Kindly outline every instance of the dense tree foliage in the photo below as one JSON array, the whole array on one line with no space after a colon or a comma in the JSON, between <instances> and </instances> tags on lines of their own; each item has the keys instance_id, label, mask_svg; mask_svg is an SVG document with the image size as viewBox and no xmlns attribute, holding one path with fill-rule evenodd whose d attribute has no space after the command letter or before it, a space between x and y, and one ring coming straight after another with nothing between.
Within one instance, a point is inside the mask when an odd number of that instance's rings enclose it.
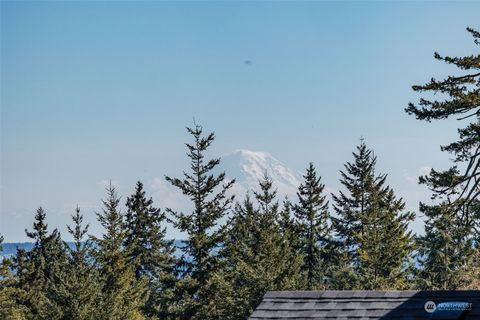
<instances>
[{"instance_id":1,"label":"dense tree foliage","mask_svg":"<svg viewBox=\"0 0 480 320\"><path fill-rule=\"evenodd\" d=\"M420 177L420 183L424 184L434 191L434 197L439 203L428 205L424 203L420 203L420 210L426 218L425 225L425 234L417 238L419 267L416 274L417 286L424 289L455 289L468 286L468 275L475 274L475 270L470 267L479 267L477 258L478 252L478 235L475 231L475 223L463 223L457 209L467 209L463 207L457 207L451 204L458 200L457 195L461 192L460 187L454 188L447 194L435 192L437 190L451 185L451 181L459 173L455 168L445 172L439 173L432 169L428 176ZM479 213L479 200L474 200L469 208L471 221L478 221Z\"/></svg>"},{"instance_id":2,"label":"dense tree foliage","mask_svg":"<svg viewBox=\"0 0 480 320\"><path fill-rule=\"evenodd\" d=\"M418 237L420 267L416 274L417 284L420 288L441 289L470 288L477 286L480 267L479 255L480 214L478 198L480 194L480 54L477 53L462 57L443 56L435 52L434 58L458 68L459 73L440 80L433 78L426 84L413 86L413 90L424 94L417 104L410 103L406 109L407 113L414 115L417 119L427 121L455 118L460 121L462 127L458 129L459 139L441 147L441 150L453 155L453 166L445 170L433 170L426 176L420 178L420 183L426 185L432 193L432 200L436 200L435 204L420 204L420 210L425 216L425 235ZM475 45L480 45L480 33L472 28L466 29L473 36Z\"/></svg>"},{"instance_id":3,"label":"dense tree foliage","mask_svg":"<svg viewBox=\"0 0 480 320\"><path fill-rule=\"evenodd\" d=\"M76 319L80 320L87 319L91 319L92 315L99 315L100 285L99 272L89 260L91 252L91 241L84 239L88 230L88 225L83 226L83 216L80 212L80 208L77 207L74 214L72 216L73 226L68 226L68 230L73 238L73 248L67 247L68 262L62 272L55 276L58 284L55 292L56 296L60 299L63 312L62 319Z\"/></svg>"},{"instance_id":4,"label":"dense tree foliage","mask_svg":"<svg viewBox=\"0 0 480 320\"><path fill-rule=\"evenodd\" d=\"M224 172L217 175L212 173L221 161L217 158L206 161L205 154L215 138L213 133L204 136L202 127L196 124L193 128L186 128L194 140L192 144L186 144L188 150L187 154L190 161L191 173L184 172L183 179L165 177L168 181L190 199L193 204L193 211L189 213L179 212L167 209L172 216L173 225L181 231L187 233L187 239L181 249L184 253L180 262L182 268L180 284L177 289L177 314L179 318L203 319L207 317L207 310L213 301L212 292L209 287L212 275L219 269L220 263L219 259L215 252L221 246L225 236L224 227L219 224L220 220L226 216L233 200L233 196L228 196L227 192L235 181L226 181Z\"/></svg>"},{"instance_id":5,"label":"dense tree foliage","mask_svg":"<svg viewBox=\"0 0 480 320\"><path fill-rule=\"evenodd\" d=\"M435 54L435 58L458 67L463 74L412 87L416 91L428 94L416 104L410 103L406 111L425 121L458 117L466 126L459 129L459 139L441 148L454 156L452 167L444 171L434 170L419 180L432 192L432 202L421 202L419 210L425 218L425 233L414 237L408 227L416 215L404 209L405 204L387 184L387 175L375 172L377 158L362 140L354 153L352 162L347 162L340 174L341 190L332 195L332 206L327 199L324 185L313 164L308 166L295 199L278 199L275 184L266 172L256 191L251 189L241 201L234 204L233 185L235 181L226 179L225 173L218 173L219 158L205 159L215 138L213 133L204 135L201 125L186 129L194 141L186 144L190 167L181 178L165 178L186 197L193 211L160 210L146 194L142 182L137 182L133 194L127 197L124 212L115 188L110 184L101 212L97 213L97 220L104 230L101 236L90 236L79 207L72 216L73 225L67 227L74 243L66 244L57 229L49 232L45 211L41 207L36 211L32 230L25 233L33 242L32 250L19 249L13 257L6 257L0 263L0 319L15 320L153 319L170 320L198 319L205 320L242 320L247 318L268 290L377 289L480 289L480 137L480 54L461 57L445 57ZM178 245L165 237L167 223L184 233L187 238ZM468 28L479 46L480 33Z\"/></svg>"},{"instance_id":6,"label":"dense tree foliage","mask_svg":"<svg viewBox=\"0 0 480 320\"><path fill-rule=\"evenodd\" d=\"M386 183L387 175L374 172L377 159L362 140L353 155L355 160L346 164L340 179L344 189L332 195L334 214L330 214L325 188L313 164L309 165L298 189L296 202L286 199L280 204L273 181L266 173L259 183L258 190L249 191L244 199L230 210L233 198L230 188L234 182L226 179L224 173L213 175L219 159L205 160L203 155L215 138L212 133L204 137L200 126L187 130L194 136L194 144L187 144L192 173L184 173L184 180L166 178L193 202L192 213L159 210L146 195L142 182L137 182L134 193L126 199L125 215L120 208L120 200L112 184L107 189L107 197L97 218L104 230L102 237L87 236L88 228L78 207L75 211L68 230L74 241L68 247L56 229L49 233L44 209L40 208L36 212L32 231L25 231L34 242L32 250L18 250L14 257L3 259L0 265L0 318L5 319L171 319L194 319L239 320L247 318L268 290L377 289L432 289L479 288L480 263L479 238L477 230L480 214L480 200L470 199L469 207L452 205L463 191L460 184L447 193L437 192L451 184L459 174L457 167L444 172L433 171L419 181L432 190L436 204L421 203L420 210L425 217L425 234L416 237L416 249L408 225L415 215L405 210L405 204ZM177 248L166 236L167 213L172 224L188 236ZM469 210L467 224L458 210ZM418 265L415 269L411 259L414 253Z\"/></svg>"},{"instance_id":7,"label":"dense tree foliage","mask_svg":"<svg viewBox=\"0 0 480 320\"><path fill-rule=\"evenodd\" d=\"M11 272L12 266L12 260L6 258L1 261L0 268L0 319L11 319L22 320L31 318L31 314L28 307L22 303L25 299L25 291L18 287L18 278ZM4 238L0 235L0 252L3 250L2 245Z\"/></svg>"},{"instance_id":8,"label":"dense tree foliage","mask_svg":"<svg viewBox=\"0 0 480 320\"><path fill-rule=\"evenodd\" d=\"M108 320L133 319L131 320L146 319L141 309L145 302L147 297L145 277L139 280L135 277L135 265L130 263L128 259L131 251L131 247L125 247L126 233L124 226L124 217L118 208L120 200L117 195L115 188L111 184L107 189L107 198L103 202L104 207L101 212L96 215L105 232L102 238L92 237L95 244L95 251L93 255L98 266L102 280L101 292L100 311L96 318Z\"/></svg>"},{"instance_id":9,"label":"dense tree foliage","mask_svg":"<svg viewBox=\"0 0 480 320\"><path fill-rule=\"evenodd\" d=\"M410 103L406 109L407 113L414 115L417 119L427 121L446 119L455 117L463 123L467 122L465 127L458 129L459 139L441 147L442 150L453 155L454 166L450 169L443 172L448 175L455 171L455 175L451 177L448 185L433 185L437 194L448 194L451 198L455 193L456 199L450 205L455 206L454 210L461 214L461 219L468 222L472 219L469 214L472 201L480 196L480 54L476 53L468 56L460 57L443 56L435 52L435 59L452 65L459 69L462 75L449 76L441 80L433 78L426 84L413 86L414 91L426 93L426 97L421 98L417 104ZM468 32L473 36L475 44L480 46L480 33L472 28L467 28ZM437 100L430 97L441 98ZM458 166L462 171L457 171ZM461 209L458 207L466 207Z\"/></svg>"},{"instance_id":10,"label":"dense tree foliage","mask_svg":"<svg viewBox=\"0 0 480 320\"><path fill-rule=\"evenodd\" d=\"M55 229L50 235L48 232L48 226L46 222L46 212L40 207L36 213L32 231L26 231L27 236L34 241L33 249L27 252L20 250L17 255L15 263L15 267L18 278L18 284L26 293L24 303L29 309L34 319L64 319L64 311L62 307L62 301L57 294L62 285L60 278L65 274L68 263L67 249L65 243L61 240L60 233Z\"/></svg>"},{"instance_id":11,"label":"dense tree foliage","mask_svg":"<svg viewBox=\"0 0 480 320\"><path fill-rule=\"evenodd\" d=\"M146 199L146 194L142 183L139 180L136 185L135 192L131 197L127 198L126 207L127 207L125 228L126 230L125 247L129 248L128 254L129 262L135 266L135 273L137 280L141 280L144 276L148 281L148 299L144 309L145 314L150 317L157 316L161 319L168 317L170 313L169 306L172 302L175 279L175 265L173 240L165 240L166 228L164 224L166 217L165 213L153 206L153 199Z\"/></svg>"},{"instance_id":12,"label":"dense tree foliage","mask_svg":"<svg viewBox=\"0 0 480 320\"><path fill-rule=\"evenodd\" d=\"M420 267L417 274L417 283L420 289L455 289L460 287L464 269L463 267L473 258L472 245L468 240L468 232L459 222L455 214L450 210L448 205L443 204L429 206L422 204L420 210L427 218L426 225L426 234L418 238L418 251Z\"/></svg>"},{"instance_id":13,"label":"dense tree foliage","mask_svg":"<svg viewBox=\"0 0 480 320\"><path fill-rule=\"evenodd\" d=\"M292 242L293 238L292 228L293 224L289 216L290 204L285 205L282 212L276 199L276 192L273 188L272 180L266 175L259 183L260 191L254 192L255 204L248 194L242 204L238 203L235 207L223 252L225 259L225 267L223 271L224 278L228 280L227 292L232 291L231 305L226 309L225 316L229 315L236 319L245 319L259 303L267 290L274 290L299 289L302 285L302 276L300 269L303 259L303 255L297 255Z\"/></svg>"},{"instance_id":14,"label":"dense tree foliage","mask_svg":"<svg viewBox=\"0 0 480 320\"><path fill-rule=\"evenodd\" d=\"M364 289L377 289L404 288L408 287L408 266L413 245L413 238L408 230L408 225L414 218L414 214L404 210L405 205L402 199L398 199L391 188L385 184L387 176L383 174L379 175L375 173L376 158L363 140L354 154L354 162L345 164L345 171L341 171L341 182L346 191L340 191L338 195L333 195L334 207L337 214L333 221L336 234L340 241L339 252L347 255L352 262L345 261L348 265L339 266L345 268L351 267L357 279L355 286Z\"/></svg>"},{"instance_id":15,"label":"dense tree foliage","mask_svg":"<svg viewBox=\"0 0 480 320\"><path fill-rule=\"evenodd\" d=\"M325 185L321 183L321 178L317 176L316 170L311 162L304 177L304 181L300 186L297 194L298 198L298 203L294 207L295 216L298 224L297 233L299 240L300 250L304 256L304 261L302 266L302 270L306 277L306 289L311 290L325 288L328 261L329 245L331 242L331 232L330 217L328 211L328 202L324 193Z\"/></svg>"}]
</instances>

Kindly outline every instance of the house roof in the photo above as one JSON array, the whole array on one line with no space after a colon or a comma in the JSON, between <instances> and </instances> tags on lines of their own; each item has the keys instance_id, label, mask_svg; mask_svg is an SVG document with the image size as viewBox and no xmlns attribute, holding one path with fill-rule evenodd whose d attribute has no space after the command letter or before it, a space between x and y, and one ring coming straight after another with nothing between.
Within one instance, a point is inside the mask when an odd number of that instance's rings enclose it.
<instances>
[{"instance_id":1,"label":"house roof","mask_svg":"<svg viewBox=\"0 0 480 320\"><path fill-rule=\"evenodd\" d=\"M408 320L425 319L447 319L480 320L480 291L469 290L471 291L272 291L266 293L261 303L248 319L267 319L312 320L316 319L357 320L388 319ZM428 301L435 302L436 311L427 312L425 305Z\"/></svg>"}]
</instances>

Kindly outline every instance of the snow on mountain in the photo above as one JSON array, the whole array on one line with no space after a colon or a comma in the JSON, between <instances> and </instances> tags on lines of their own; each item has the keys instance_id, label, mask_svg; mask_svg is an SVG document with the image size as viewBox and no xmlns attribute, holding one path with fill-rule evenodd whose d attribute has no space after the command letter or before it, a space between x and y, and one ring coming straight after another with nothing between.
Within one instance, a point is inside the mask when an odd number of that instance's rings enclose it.
<instances>
[{"instance_id":1,"label":"snow on mountain","mask_svg":"<svg viewBox=\"0 0 480 320\"><path fill-rule=\"evenodd\" d=\"M231 179L235 178L236 182L232 191L237 196L237 200L241 200L245 195L248 190L259 190L258 181L262 179L266 172L273 181L273 185L277 190L277 195L281 201L286 195L292 200L295 196L297 189L301 182L301 174L291 169L268 153L266 152L258 152L242 149L222 156L219 169L225 171L227 178Z\"/></svg>"},{"instance_id":2,"label":"snow on mountain","mask_svg":"<svg viewBox=\"0 0 480 320\"><path fill-rule=\"evenodd\" d=\"M242 149L221 156L220 165L216 168L216 173L225 171L227 179L235 179L236 181L230 192L236 196L235 200L241 202L244 198L247 192L258 191L259 187L258 181L263 178L265 171L273 181L274 188L277 189L277 198L281 203L286 195L292 200L296 199L296 192L302 178L301 174L291 169L268 153L266 152L258 152ZM153 197L161 207L168 207L177 210L191 210L191 204L189 200L176 189L166 182L164 178L155 178L151 185L153 192Z\"/></svg>"}]
</instances>

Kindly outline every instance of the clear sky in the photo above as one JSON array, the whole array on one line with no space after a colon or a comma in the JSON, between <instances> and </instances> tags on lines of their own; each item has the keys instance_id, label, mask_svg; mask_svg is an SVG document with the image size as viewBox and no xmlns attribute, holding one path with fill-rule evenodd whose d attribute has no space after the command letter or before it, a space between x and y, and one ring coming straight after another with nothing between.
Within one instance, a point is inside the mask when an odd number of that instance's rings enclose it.
<instances>
[{"instance_id":1,"label":"clear sky","mask_svg":"<svg viewBox=\"0 0 480 320\"><path fill-rule=\"evenodd\" d=\"M103 182L111 178L125 197L131 192L136 180L142 179L150 192L154 178L179 174L187 165L183 143L188 140L184 127L192 124L193 118L218 136L211 154L218 155L240 148L269 152L293 169L303 170L309 161L314 161L327 186L338 187L338 173L362 136L378 157L378 169L389 174L388 181L412 210L417 210L419 200L428 200L428 194L415 178L428 167L448 166L448 155L440 153L439 146L455 138L456 121L433 124L421 123L403 112L407 103L418 98L411 90L411 85L425 82L433 76L441 77L456 70L433 59L433 51L453 55L473 54L478 51L465 27L480 27L480 2L146 2L1 1L1 84L0 231L8 241L25 241L24 228L30 228L35 209L41 205L48 211L50 226L62 229L77 203L91 222L104 194ZM171 229L168 236L179 236Z\"/></svg>"}]
</instances>

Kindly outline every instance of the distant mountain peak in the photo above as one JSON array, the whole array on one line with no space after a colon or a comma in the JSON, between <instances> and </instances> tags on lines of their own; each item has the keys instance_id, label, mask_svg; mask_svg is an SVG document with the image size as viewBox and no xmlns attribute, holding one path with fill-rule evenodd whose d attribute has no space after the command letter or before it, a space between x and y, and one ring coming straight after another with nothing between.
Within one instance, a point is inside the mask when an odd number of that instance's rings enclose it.
<instances>
[{"instance_id":1,"label":"distant mountain peak","mask_svg":"<svg viewBox=\"0 0 480 320\"><path fill-rule=\"evenodd\" d=\"M297 172L293 170L267 152L261 151L253 151L246 149L238 149L230 153L226 154L221 157L220 169L225 172L227 177L231 179L236 178L236 184L233 191L242 197L248 190L258 190L258 181L262 179L266 172L273 181L273 183L278 192L279 200L287 196L294 197L301 180L301 175Z\"/></svg>"},{"instance_id":2,"label":"distant mountain peak","mask_svg":"<svg viewBox=\"0 0 480 320\"><path fill-rule=\"evenodd\" d=\"M296 198L296 193L302 179L300 173L291 169L267 152L259 151L253 151L245 149L239 149L220 157L220 165L215 169L215 173L225 172L227 180L235 179L236 181L229 193L236 195L235 199L241 203L248 191L259 191L259 180L262 180L266 172L273 182L273 186L277 191L277 200L281 202L287 196L292 200ZM186 205L185 196L169 184L162 178L155 178L152 184L154 191L154 198L158 200L161 206L171 208L177 210L186 210L186 208L191 208Z\"/></svg>"}]
</instances>

